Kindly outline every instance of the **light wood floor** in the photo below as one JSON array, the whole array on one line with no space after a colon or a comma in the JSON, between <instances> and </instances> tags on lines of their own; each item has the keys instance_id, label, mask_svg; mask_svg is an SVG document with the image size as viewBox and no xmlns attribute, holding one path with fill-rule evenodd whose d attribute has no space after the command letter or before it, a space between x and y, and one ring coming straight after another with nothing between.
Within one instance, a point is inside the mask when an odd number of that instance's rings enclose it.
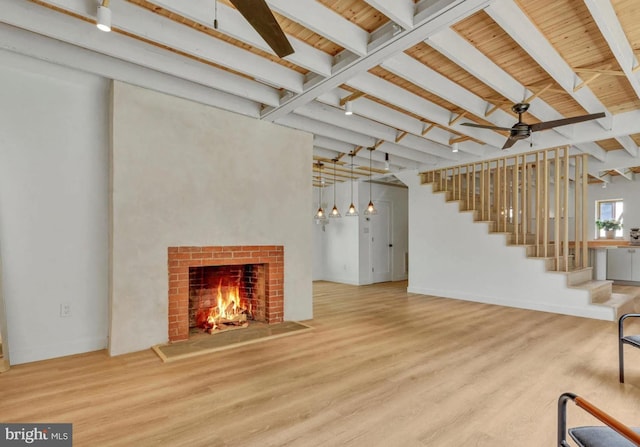
<instances>
[{"instance_id":1,"label":"light wood floor","mask_svg":"<svg viewBox=\"0 0 640 447\"><path fill-rule=\"evenodd\" d=\"M628 384L620 385L617 379L616 323L407 294L405 282L359 287L319 282L314 285L314 331L164 365L151 350L113 358L102 352L15 366L0 376L0 422L73 422L75 446L210 446L419 446L442 447L465 446L555 446L556 400L561 392L572 391L587 398L622 421L640 425L640 350L627 348ZM571 404L570 423L591 423Z\"/></svg>"}]
</instances>

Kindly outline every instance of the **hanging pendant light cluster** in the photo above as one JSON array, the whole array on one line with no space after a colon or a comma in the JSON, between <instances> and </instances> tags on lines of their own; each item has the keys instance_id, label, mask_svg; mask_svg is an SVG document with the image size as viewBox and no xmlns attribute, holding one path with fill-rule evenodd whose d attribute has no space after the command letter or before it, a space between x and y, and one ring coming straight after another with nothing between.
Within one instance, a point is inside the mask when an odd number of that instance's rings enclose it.
<instances>
[{"instance_id":1,"label":"hanging pendant light cluster","mask_svg":"<svg viewBox=\"0 0 640 447\"><path fill-rule=\"evenodd\" d=\"M375 149L375 147L368 147L369 153L369 202L367 207L364 212L364 215L372 215L377 214L377 210L376 210L372 200L372 153Z\"/></svg>"},{"instance_id":2,"label":"hanging pendant light cluster","mask_svg":"<svg viewBox=\"0 0 640 447\"><path fill-rule=\"evenodd\" d=\"M322 174L322 170L325 165L320 161L317 162L317 170L319 174L319 179L320 185L318 189L318 209L314 216L315 222L325 224L329 222L329 218L340 218L342 216L337 206L336 197L337 176L336 172L336 168L339 158L335 158L330 161L333 163L333 206L330 212L326 213L322 206L323 191L325 184ZM357 217L359 214L354 202L354 158L356 154L353 151L348 154L350 158L350 204L345 214L348 217ZM372 199L372 153L376 147L369 147L369 183L369 202L363 214L367 216L378 214ZM385 157L385 162L388 163L388 153Z\"/></svg>"}]
</instances>

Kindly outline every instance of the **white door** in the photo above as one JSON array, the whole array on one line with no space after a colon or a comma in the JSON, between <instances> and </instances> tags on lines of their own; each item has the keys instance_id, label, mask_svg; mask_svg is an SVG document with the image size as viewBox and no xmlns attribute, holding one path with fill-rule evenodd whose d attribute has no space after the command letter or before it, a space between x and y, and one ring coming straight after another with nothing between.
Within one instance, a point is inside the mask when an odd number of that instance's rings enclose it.
<instances>
[{"instance_id":1,"label":"white door","mask_svg":"<svg viewBox=\"0 0 640 447\"><path fill-rule=\"evenodd\" d=\"M392 281L392 266L391 262L392 258L391 223L391 203L378 200L375 205L377 209L377 214L372 216L370 221L371 231L371 246L372 283Z\"/></svg>"}]
</instances>

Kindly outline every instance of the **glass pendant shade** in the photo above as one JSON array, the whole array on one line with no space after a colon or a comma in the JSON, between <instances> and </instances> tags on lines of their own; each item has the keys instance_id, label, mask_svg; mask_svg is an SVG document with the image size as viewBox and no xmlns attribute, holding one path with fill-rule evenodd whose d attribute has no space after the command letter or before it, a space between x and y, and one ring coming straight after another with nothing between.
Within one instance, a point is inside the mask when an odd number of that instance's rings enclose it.
<instances>
[{"instance_id":1,"label":"glass pendant shade","mask_svg":"<svg viewBox=\"0 0 640 447\"><path fill-rule=\"evenodd\" d=\"M366 215L372 215L377 214L377 210L376 210L372 201L370 201L364 213Z\"/></svg>"}]
</instances>

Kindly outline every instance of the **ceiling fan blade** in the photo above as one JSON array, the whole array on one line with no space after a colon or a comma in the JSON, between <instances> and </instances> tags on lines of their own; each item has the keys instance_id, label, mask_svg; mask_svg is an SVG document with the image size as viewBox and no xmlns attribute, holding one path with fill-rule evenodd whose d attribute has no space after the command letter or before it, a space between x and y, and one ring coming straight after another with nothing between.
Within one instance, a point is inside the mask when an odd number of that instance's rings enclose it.
<instances>
[{"instance_id":1,"label":"ceiling fan blade","mask_svg":"<svg viewBox=\"0 0 640 447\"><path fill-rule=\"evenodd\" d=\"M585 121L601 118L603 118L606 114L601 112L601 113L592 114L562 119L543 122L538 123L530 125L531 130L534 131L544 130L552 128Z\"/></svg>"},{"instance_id":2,"label":"ceiling fan blade","mask_svg":"<svg viewBox=\"0 0 640 447\"><path fill-rule=\"evenodd\" d=\"M502 150L508 149L509 148L513 146L518 139L514 138L513 138L510 136L506 141L502 148Z\"/></svg>"},{"instance_id":3,"label":"ceiling fan blade","mask_svg":"<svg viewBox=\"0 0 640 447\"><path fill-rule=\"evenodd\" d=\"M235 7L279 57L282 58L295 52L267 4L265 0L229 0Z\"/></svg>"},{"instance_id":4,"label":"ceiling fan blade","mask_svg":"<svg viewBox=\"0 0 640 447\"><path fill-rule=\"evenodd\" d=\"M492 126L473 123L467 123L462 123L461 125L472 127L489 129L494 130L509 131L513 130L511 128Z\"/></svg>"}]
</instances>

